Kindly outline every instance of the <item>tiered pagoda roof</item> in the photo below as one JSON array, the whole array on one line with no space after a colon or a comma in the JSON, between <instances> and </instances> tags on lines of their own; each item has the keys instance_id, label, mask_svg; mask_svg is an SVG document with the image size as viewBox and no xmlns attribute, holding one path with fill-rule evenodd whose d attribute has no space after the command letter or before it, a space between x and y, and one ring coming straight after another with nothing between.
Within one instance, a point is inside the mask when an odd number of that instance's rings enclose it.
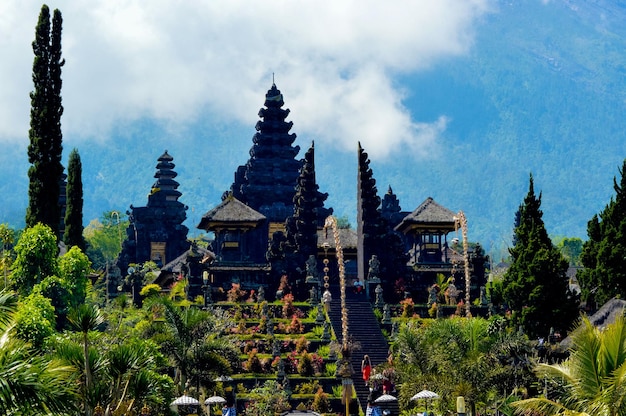
<instances>
[{"instance_id":1,"label":"tiered pagoda roof","mask_svg":"<svg viewBox=\"0 0 626 416\"><path fill-rule=\"evenodd\" d=\"M140 207L130 206L129 217L130 224L127 230L127 240L124 244L118 262L123 271L129 263L142 263L149 260L153 260L154 243L164 244L165 250L163 261L168 262L178 256L189 248L187 240L188 229L184 224L188 207L178 200L182 194L178 190L179 183L173 179L178 175L174 170L173 158L166 150L157 160L156 171L154 175L156 179L148 195L148 202L146 206Z\"/></svg>"},{"instance_id":2,"label":"tiered pagoda roof","mask_svg":"<svg viewBox=\"0 0 626 416\"><path fill-rule=\"evenodd\" d=\"M297 136L289 132L292 127L293 123L284 121L291 111L282 108L284 104L283 96L274 83L266 95L265 106L258 113L262 120L258 121L256 127L257 132L253 138L253 145L250 151L250 158L246 164L238 168L231 189L233 196L242 202L265 215L269 221L282 222L293 213L293 199L301 162L295 159L301 147L292 145Z\"/></svg>"}]
</instances>

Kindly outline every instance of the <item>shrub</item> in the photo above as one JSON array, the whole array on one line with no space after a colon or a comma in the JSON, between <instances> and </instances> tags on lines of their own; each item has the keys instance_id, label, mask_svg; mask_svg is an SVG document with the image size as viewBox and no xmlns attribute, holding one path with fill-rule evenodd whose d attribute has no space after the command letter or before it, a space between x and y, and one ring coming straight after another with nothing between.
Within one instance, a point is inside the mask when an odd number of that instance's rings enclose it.
<instances>
[{"instance_id":1,"label":"shrub","mask_svg":"<svg viewBox=\"0 0 626 416\"><path fill-rule=\"evenodd\" d=\"M303 333L304 329L304 327L300 320L297 316L293 316L291 323L285 328L285 331L289 334L299 334Z\"/></svg>"},{"instance_id":2,"label":"shrub","mask_svg":"<svg viewBox=\"0 0 626 416\"><path fill-rule=\"evenodd\" d=\"M337 365L336 363L328 362L327 362L324 369L324 373L323 373L325 377L334 377L336 372Z\"/></svg>"},{"instance_id":3,"label":"shrub","mask_svg":"<svg viewBox=\"0 0 626 416\"><path fill-rule=\"evenodd\" d=\"M413 298L406 298L399 303L402 305L402 317L405 318L409 318L413 316L414 312L414 303L412 299Z\"/></svg>"},{"instance_id":4,"label":"shrub","mask_svg":"<svg viewBox=\"0 0 626 416\"><path fill-rule=\"evenodd\" d=\"M248 372L257 373L263 373L263 366L258 356L258 350L255 348L250 351L247 361L243 364L244 370L245 368Z\"/></svg>"},{"instance_id":5,"label":"shrub","mask_svg":"<svg viewBox=\"0 0 626 416\"><path fill-rule=\"evenodd\" d=\"M282 312L283 314L283 318L290 318L294 315L295 311L295 307L293 303L294 301L294 296L291 294L285 294L282 299L283 303L283 308Z\"/></svg>"},{"instance_id":6,"label":"shrub","mask_svg":"<svg viewBox=\"0 0 626 416\"><path fill-rule=\"evenodd\" d=\"M317 350L316 352L319 356L326 357L329 355L330 351L330 347L327 345L320 345Z\"/></svg>"},{"instance_id":7,"label":"shrub","mask_svg":"<svg viewBox=\"0 0 626 416\"><path fill-rule=\"evenodd\" d=\"M297 368L298 374L305 376L313 376L315 372L313 365L313 361L311 355L306 352L301 355Z\"/></svg>"},{"instance_id":8,"label":"shrub","mask_svg":"<svg viewBox=\"0 0 626 416\"><path fill-rule=\"evenodd\" d=\"M438 304L435 301L431 306L428 311L429 316L433 318L436 317L437 313Z\"/></svg>"},{"instance_id":9,"label":"shrub","mask_svg":"<svg viewBox=\"0 0 626 416\"><path fill-rule=\"evenodd\" d=\"M230 302L238 302L242 301L245 297L247 292L243 290L241 290L241 285L238 283L232 283L231 289L227 292L227 300Z\"/></svg>"},{"instance_id":10,"label":"shrub","mask_svg":"<svg viewBox=\"0 0 626 416\"><path fill-rule=\"evenodd\" d=\"M317 392L321 387L318 380L311 380L313 381L305 382L301 383L296 386L295 391L296 394L313 394Z\"/></svg>"},{"instance_id":11,"label":"shrub","mask_svg":"<svg viewBox=\"0 0 626 416\"><path fill-rule=\"evenodd\" d=\"M312 405L312 410L321 414L330 412L331 408L330 405L330 401L328 395L323 391L322 387L319 387L314 397Z\"/></svg>"},{"instance_id":12,"label":"shrub","mask_svg":"<svg viewBox=\"0 0 626 416\"><path fill-rule=\"evenodd\" d=\"M314 338L320 339L322 336L324 331L322 326L316 326L312 328L311 333L313 334Z\"/></svg>"},{"instance_id":13,"label":"shrub","mask_svg":"<svg viewBox=\"0 0 626 416\"><path fill-rule=\"evenodd\" d=\"M465 316L465 304L463 300L460 300L457 304L456 310L455 311L455 315L458 316Z\"/></svg>"},{"instance_id":14,"label":"shrub","mask_svg":"<svg viewBox=\"0 0 626 416\"><path fill-rule=\"evenodd\" d=\"M302 336L296 341L295 346L296 353L300 354L308 350L310 343L304 336Z\"/></svg>"},{"instance_id":15,"label":"shrub","mask_svg":"<svg viewBox=\"0 0 626 416\"><path fill-rule=\"evenodd\" d=\"M159 295L161 291L161 287L157 284L148 284L142 288L140 292L141 296L145 297L146 298L153 296L157 296Z\"/></svg>"}]
</instances>

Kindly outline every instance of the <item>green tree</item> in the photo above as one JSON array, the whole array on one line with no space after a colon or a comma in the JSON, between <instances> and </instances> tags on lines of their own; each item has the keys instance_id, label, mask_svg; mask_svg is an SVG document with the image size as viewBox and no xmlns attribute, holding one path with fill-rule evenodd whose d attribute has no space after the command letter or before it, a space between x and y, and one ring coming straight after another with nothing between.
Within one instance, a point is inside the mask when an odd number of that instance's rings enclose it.
<instances>
[{"instance_id":1,"label":"green tree","mask_svg":"<svg viewBox=\"0 0 626 416\"><path fill-rule=\"evenodd\" d=\"M227 340L219 340L220 331L212 314L197 308L178 306L162 298L150 307L161 311L165 323L151 329L155 332L152 337L161 347L161 352L169 358L178 371L175 381L181 393L188 381L195 386L210 384L210 380L220 375L229 374L232 370L230 362L239 362L238 352L233 349L233 345Z\"/></svg>"},{"instance_id":2,"label":"green tree","mask_svg":"<svg viewBox=\"0 0 626 416\"><path fill-rule=\"evenodd\" d=\"M456 397L460 395L465 397L470 407L504 398L515 389L532 385L536 380L532 372L533 364L526 358L532 354L532 348L527 338L514 332L507 331L506 324L499 322L504 318L495 318L489 321L482 318L469 318L453 317L448 319L427 320L422 322L412 321L400 328L393 346L394 358L394 365L397 371L401 405L410 406L409 398L426 386L430 390L436 391L442 398L436 403L442 413L447 409L454 409Z\"/></svg>"},{"instance_id":3,"label":"green tree","mask_svg":"<svg viewBox=\"0 0 626 416\"><path fill-rule=\"evenodd\" d=\"M84 373L84 388L87 393L91 392L93 383L93 377L90 356L89 345L89 332L97 329L104 321L104 319L98 307L90 304L82 304L72 310L68 316L68 321L74 329L82 334ZM87 414L91 414L93 404L86 402L84 404Z\"/></svg>"},{"instance_id":4,"label":"green tree","mask_svg":"<svg viewBox=\"0 0 626 416\"><path fill-rule=\"evenodd\" d=\"M22 301L18 311L15 316L16 330L17 337L32 344L35 348L40 349L43 345L45 340L55 332L55 309L48 298L41 294L33 292Z\"/></svg>"},{"instance_id":5,"label":"green tree","mask_svg":"<svg viewBox=\"0 0 626 416\"><path fill-rule=\"evenodd\" d=\"M69 156L66 195L65 229L63 237L67 247L77 246L84 252L86 248L86 243L83 236L83 197L82 174L82 163L77 149L73 149Z\"/></svg>"},{"instance_id":6,"label":"green tree","mask_svg":"<svg viewBox=\"0 0 626 416\"><path fill-rule=\"evenodd\" d=\"M88 283L88 274L91 269L91 264L86 254L84 254L78 246L73 246L70 250L59 259L59 271L60 275L66 283L71 293L70 303L70 307L77 306L85 301Z\"/></svg>"},{"instance_id":7,"label":"green tree","mask_svg":"<svg viewBox=\"0 0 626 416\"><path fill-rule=\"evenodd\" d=\"M174 396L173 382L167 374L167 359L159 352L159 348L155 342L134 336L134 331L128 331L129 327L113 328L109 326L106 332L89 332L89 365L92 375L92 383L90 389L86 389L84 377L76 382L79 386L81 403L85 403L88 410L100 405L107 409L107 414L139 414L142 404L148 404L152 409L154 414L164 414ZM79 339L71 334L51 338L48 344L56 357L74 368L77 374L85 374L83 345ZM126 313L131 321L141 315L137 309Z\"/></svg>"},{"instance_id":8,"label":"green tree","mask_svg":"<svg viewBox=\"0 0 626 416\"><path fill-rule=\"evenodd\" d=\"M614 178L614 189L616 194L599 214L594 215L587 225L588 240L584 243L581 255L581 261L584 269L578 272L577 276L581 289L581 297L589 304L599 306L616 296L626 298L626 250L626 159L619 171L621 179Z\"/></svg>"},{"instance_id":9,"label":"green tree","mask_svg":"<svg viewBox=\"0 0 626 416\"><path fill-rule=\"evenodd\" d=\"M38 294L46 298L47 301L50 302L53 308L53 318L57 317L52 321L57 323L55 326L58 331L63 330L66 324L66 319L70 308L71 290L68 283L62 278L55 276L48 276L39 283L34 286L31 295Z\"/></svg>"},{"instance_id":10,"label":"green tree","mask_svg":"<svg viewBox=\"0 0 626 416\"><path fill-rule=\"evenodd\" d=\"M1 259L2 271L4 278L4 288L8 287L8 271L10 267L11 261L10 250L13 246L15 239L15 232L5 222L0 225L0 241L2 244L2 257Z\"/></svg>"},{"instance_id":11,"label":"green tree","mask_svg":"<svg viewBox=\"0 0 626 416\"><path fill-rule=\"evenodd\" d=\"M246 415L255 416L263 416L280 413L290 409L288 394L276 380L267 380L260 386L250 391L250 403L246 410Z\"/></svg>"},{"instance_id":12,"label":"green tree","mask_svg":"<svg viewBox=\"0 0 626 416\"><path fill-rule=\"evenodd\" d=\"M34 285L31 293L37 293L45 297L53 305L53 312L56 317L56 330L63 330L67 322L67 315L70 309L84 303L86 297L87 279L87 274L90 268L90 263L85 254L83 254L77 246L73 246L67 253L57 260L58 267L57 270L58 275L50 275L45 277L38 283Z\"/></svg>"},{"instance_id":13,"label":"green tree","mask_svg":"<svg viewBox=\"0 0 626 416\"><path fill-rule=\"evenodd\" d=\"M581 264L580 256L581 256L583 245L583 240L577 237L567 238L569 237L564 237L557 240L556 246L564 257L568 260L570 266L580 266Z\"/></svg>"},{"instance_id":14,"label":"green tree","mask_svg":"<svg viewBox=\"0 0 626 416\"><path fill-rule=\"evenodd\" d=\"M548 396L536 397L512 403L519 414L530 414L530 410L536 412L531 414L560 415L591 415L614 416L626 414L626 391L624 384L626 377L626 322L623 316L618 315L615 321L602 329L596 328L586 317L572 335L573 342L569 358L561 364L539 364L536 369L539 379L543 379L551 388L547 390Z\"/></svg>"},{"instance_id":15,"label":"green tree","mask_svg":"<svg viewBox=\"0 0 626 416\"><path fill-rule=\"evenodd\" d=\"M541 196L535 197L533 178L531 174L528 193L519 209L519 224L514 231L516 244L510 251L512 258L511 266L503 278L503 299L513 313L513 323L521 326L530 337L547 336L551 328L566 333L578 315L578 298L569 288L569 281L567 275L568 262L550 240L542 219Z\"/></svg>"},{"instance_id":16,"label":"green tree","mask_svg":"<svg viewBox=\"0 0 626 416\"><path fill-rule=\"evenodd\" d=\"M58 251L57 242L57 238L50 227L39 223L32 227L25 230L20 237L14 249L16 256L15 260L12 266L12 272L10 276L11 282L18 292L23 295L27 295L32 289L35 284L41 282L45 277L58 275L58 264L57 255Z\"/></svg>"},{"instance_id":17,"label":"green tree","mask_svg":"<svg viewBox=\"0 0 626 416\"><path fill-rule=\"evenodd\" d=\"M61 71L64 61L61 57L61 41L62 19L60 11L55 8L50 24L50 11L47 5L42 5L34 40L32 44L34 54L33 75L34 91L30 93L31 103L31 115L29 135L28 160L31 165L28 171L29 181L29 203L26 213L26 227L32 227L41 222L49 226L58 237L59 229L61 221L61 210L59 205L60 187L64 168L61 163L62 147L61 116L63 112L61 101Z\"/></svg>"},{"instance_id":18,"label":"green tree","mask_svg":"<svg viewBox=\"0 0 626 416\"><path fill-rule=\"evenodd\" d=\"M57 360L37 354L28 343L15 336L15 332L11 331L13 325L17 302L17 297L6 291L0 291L0 381L0 414L7 415L67 415L77 410L73 378L73 369L69 366L65 366Z\"/></svg>"},{"instance_id":19,"label":"green tree","mask_svg":"<svg viewBox=\"0 0 626 416\"><path fill-rule=\"evenodd\" d=\"M124 231L129 226L129 222L125 214L121 214L117 211L110 211L102 214L100 220L95 219L91 221L84 231L84 235L88 245L87 254L95 269L103 269L115 259L121 251L125 235Z\"/></svg>"}]
</instances>

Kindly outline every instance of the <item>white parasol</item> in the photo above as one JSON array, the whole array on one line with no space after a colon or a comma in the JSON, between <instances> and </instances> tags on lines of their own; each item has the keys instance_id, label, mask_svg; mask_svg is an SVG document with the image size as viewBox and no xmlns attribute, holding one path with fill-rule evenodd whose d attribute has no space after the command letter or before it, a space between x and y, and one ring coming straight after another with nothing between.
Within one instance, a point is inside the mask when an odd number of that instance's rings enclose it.
<instances>
[{"instance_id":1,"label":"white parasol","mask_svg":"<svg viewBox=\"0 0 626 416\"><path fill-rule=\"evenodd\" d=\"M384 394L380 396L373 402L377 403L388 402L397 401L397 398L394 396L388 394Z\"/></svg>"},{"instance_id":2,"label":"white parasol","mask_svg":"<svg viewBox=\"0 0 626 416\"><path fill-rule=\"evenodd\" d=\"M412 396L410 400L429 399L436 399L440 397L437 393L427 390L423 390L418 393L413 396Z\"/></svg>"},{"instance_id":3,"label":"white parasol","mask_svg":"<svg viewBox=\"0 0 626 416\"><path fill-rule=\"evenodd\" d=\"M220 396L215 395L206 399L204 403L208 408L208 412L210 416L210 410L211 405L225 403L226 399Z\"/></svg>"},{"instance_id":4,"label":"white parasol","mask_svg":"<svg viewBox=\"0 0 626 416\"><path fill-rule=\"evenodd\" d=\"M412 396L410 400L417 400L424 399L425 403L426 411L428 410L428 402L432 399L438 399L440 396L436 393L429 390L423 390Z\"/></svg>"},{"instance_id":5,"label":"white parasol","mask_svg":"<svg viewBox=\"0 0 626 416\"><path fill-rule=\"evenodd\" d=\"M180 406L195 405L199 405L200 403L198 400L192 397L186 395L182 395L184 396L179 397L172 402L171 405Z\"/></svg>"},{"instance_id":6,"label":"white parasol","mask_svg":"<svg viewBox=\"0 0 626 416\"><path fill-rule=\"evenodd\" d=\"M211 396L205 400L205 405L215 404L219 404L227 402L226 401L226 399L220 396Z\"/></svg>"}]
</instances>

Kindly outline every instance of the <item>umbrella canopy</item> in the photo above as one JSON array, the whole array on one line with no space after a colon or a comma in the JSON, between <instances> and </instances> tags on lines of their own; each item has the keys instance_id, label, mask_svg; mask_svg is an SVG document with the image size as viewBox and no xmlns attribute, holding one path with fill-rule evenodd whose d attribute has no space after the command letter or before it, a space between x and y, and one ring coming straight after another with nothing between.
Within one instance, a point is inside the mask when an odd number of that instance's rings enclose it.
<instances>
[{"instance_id":1,"label":"umbrella canopy","mask_svg":"<svg viewBox=\"0 0 626 416\"><path fill-rule=\"evenodd\" d=\"M412 396L410 400L429 399L436 399L440 397L437 393L427 390L423 390L418 393L413 396Z\"/></svg>"},{"instance_id":2,"label":"umbrella canopy","mask_svg":"<svg viewBox=\"0 0 626 416\"><path fill-rule=\"evenodd\" d=\"M397 401L397 398L391 395L388 394L384 394L380 396L373 402L377 403L388 402Z\"/></svg>"},{"instance_id":3,"label":"umbrella canopy","mask_svg":"<svg viewBox=\"0 0 626 416\"><path fill-rule=\"evenodd\" d=\"M220 396L212 396L208 398L207 398L204 403L206 405L214 404L218 404L225 403L226 401L226 399Z\"/></svg>"},{"instance_id":4,"label":"umbrella canopy","mask_svg":"<svg viewBox=\"0 0 626 416\"><path fill-rule=\"evenodd\" d=\"M199 401L198 400L194 398L189 396L183 395L183 396L179 397L172 402L171 405L181 406L192 405L199 405Z\"/></svg>"}]
</instances>

